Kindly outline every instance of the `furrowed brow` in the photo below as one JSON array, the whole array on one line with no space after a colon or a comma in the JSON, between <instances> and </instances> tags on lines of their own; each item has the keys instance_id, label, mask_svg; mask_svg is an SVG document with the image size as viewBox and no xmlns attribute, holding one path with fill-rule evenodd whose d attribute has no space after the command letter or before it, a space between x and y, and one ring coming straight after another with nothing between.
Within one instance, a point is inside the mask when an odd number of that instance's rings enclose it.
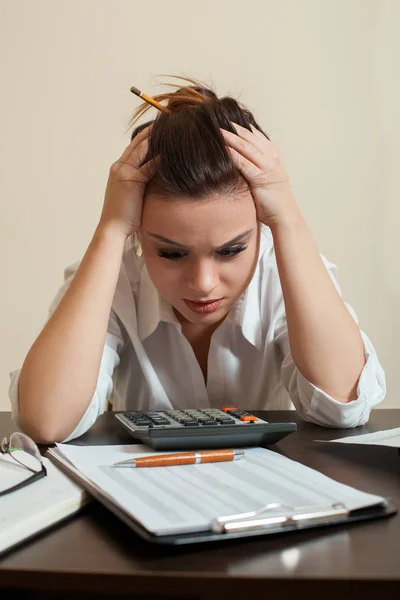
<instances>
[{"instance_id":1,"label":"furrowed brow","mask_svg":"<svg viewBox=\"0 0 400 600\"><path fill-rule=\"evenodd\" d=\"M186 246L160 235L149 232L147 232L149 236L157 240L177 247L181 249L186 250L190 249L190 246ZM218 247L214 250L220 250L225 248L231 245L239 242L246 238L253 230L251 229L247 231L240 234L229 241Z\"/></svg>"}]
</instances>

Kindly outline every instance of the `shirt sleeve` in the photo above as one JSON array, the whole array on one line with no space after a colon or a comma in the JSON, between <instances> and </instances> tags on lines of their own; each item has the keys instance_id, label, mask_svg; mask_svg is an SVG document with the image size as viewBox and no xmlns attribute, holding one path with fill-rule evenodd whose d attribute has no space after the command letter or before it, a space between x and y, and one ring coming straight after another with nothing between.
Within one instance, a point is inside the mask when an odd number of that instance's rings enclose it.
<instances>
[{"instance_id":1,"label":"shirt sleeve","mask_svg":"<svg viewBox=\"0 0 400 600\"><path fill-rule=\"evenodd\" d=\"M330 427L351 428L365 424L369 418L370 411L383 400L386 394L386 383L385 374L372 343L366 334L360 329L366 362L360 376L357 387L357 398L347 403L340 402L307 380L297 368L293 360L290 350L286 317L282 317L280 326L277 330L277 341L284 356L281 368L281 380L299 414L304 420ZM328 261L321 255L325 265L338 292L342 296L340 288L336 278L337 266ZM358 318L353 308L345 302L346 307L358 325Z\"/></svg>"},{"instance_id":2,"label":"shirt sleeve","mask_svg":"<svg viewBox=\"0 0 400 600\"><path fill-rule=\"evenodd\" d=\"M63 442L67 442L84 434L95 422L100 414L106 411L107 404L107 400L113 388L113 373L120 360L119 356L124 344L123 336L119 324L117 316L111 311L109 319L107 332L104 346L101 361L96 389L90 403L80 421L74 430ZM13 419L19 426L18 388L21 369L14 370L10 373L9 396L11 403L11 415ZM67 290L74 276L79 263L75 264L65 269L64 276L65 281L57 293L49 309L48 320L50 319Z\"/></svg>"}]
</instances>

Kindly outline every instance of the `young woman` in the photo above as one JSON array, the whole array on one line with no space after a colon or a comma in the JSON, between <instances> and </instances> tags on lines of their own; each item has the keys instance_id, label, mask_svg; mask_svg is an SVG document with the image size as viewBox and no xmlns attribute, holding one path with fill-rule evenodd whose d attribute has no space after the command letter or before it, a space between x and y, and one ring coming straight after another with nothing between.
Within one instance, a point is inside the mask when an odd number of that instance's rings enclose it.
<instances>
[{"instance_id":1,"label":"young woman","mask_svg":"<svg viewBox=\"0 0 400 600\"><path fill-rule=\"evenodd\" d=\"M245 409L290 409L293 405L304 419L327 426L352 427L366 423L371 409L386 396L385 375L370 340L359 328L354 310L343 301L335 276L336 267L320 255L295 200L279 151L245 108L229 97L220 98L201 84L188 80L192 84L156 97L170 112L160 111L153 122L137 127L127 148L110 169L102 213L83 260L65 270L65 281L51 307L48 321L28 353L21 370L11 373L10 396L13 414L24 431L39 442L68 441L86 432L107 407L107 399L115 410L151 410L235 406ZM142 115L148 106L140 106L132 121Z\"/></svg>"}]
</instances>

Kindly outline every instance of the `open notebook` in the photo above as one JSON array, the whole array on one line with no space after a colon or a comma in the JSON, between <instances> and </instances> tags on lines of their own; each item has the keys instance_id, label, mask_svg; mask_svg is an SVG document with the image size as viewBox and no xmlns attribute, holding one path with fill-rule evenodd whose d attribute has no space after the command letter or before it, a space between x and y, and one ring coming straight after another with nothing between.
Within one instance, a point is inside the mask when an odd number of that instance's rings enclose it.
<instances>
[{"instance_id":1,"label":"open notebook","mask_svg":"<svg viewBox=\"0 0 400 600\"><path fill-rule=\"evenodd\" d=\"M56 448L48 450L48 455L86 487L89 492L144 538L149 541L164 544L180 544L280 532L288 530L389 515L395 512L384 497L363 492L337 482L312 469L270 450L262 448L247 448L241 461L179 466L133 469L116 469L109 466L115 462L142 455L157 454L146 446L139 445L117 446L76 446L69 444L58 444Z\"/></svg>"},{"instance_id":2,"label":"open notebook","mask_svg":"<svg viewBox=\"0 0 400 600\"><path fill-rule=\"evenodd\" d=\"M43 460L47 470L47 476L20 489L0 497L0 553L27 539L71 515L75 513L89 501L90 497L83 487L74 481L45 457ZM0 490L4 490L26 479L30 474L27 469L19 465L8 455L0 455Z\"/></svg>"}]
</instances>

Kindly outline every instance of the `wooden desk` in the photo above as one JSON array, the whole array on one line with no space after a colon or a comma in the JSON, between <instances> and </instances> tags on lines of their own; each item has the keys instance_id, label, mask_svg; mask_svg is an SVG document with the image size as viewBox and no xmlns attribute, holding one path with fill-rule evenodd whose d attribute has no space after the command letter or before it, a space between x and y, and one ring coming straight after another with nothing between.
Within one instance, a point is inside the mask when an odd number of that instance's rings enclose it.
<instances>
[{"instance_id":1,"label":"wooden desk","mask_svg":"<svg viewBox=\"0 0 400 600\"><path fill-rule=\"evenodd\" d=\"M76 516L5 555L0 560L0 587L3 598L13 598L18 591L18 598L64 600L68 598L144 598L154 600L164 598L223 600L231 598L269 599L273 593L277 599L362 600L400 597L400 514L384 519L356 524L289 533L246 541L170 550L152 548L145 544L120 521L99 504L93 503ZM351 430L337 430L327 429L303 422L292 411L256 413L270 421L298 421L298 432L285 438L274 447L285 455L318 470L335 479L365 491L390 497L395 505L400 508L400 457L396 448L326 445L312 441L364 433L400 426L400 410L373 410L368 426ZM130 443L132 439L115 421L112 413L105 413L90 432L73 442L81 444ZM15 428L8 413L0 413L0 436L9 435Z\"/></svg>"}]
</instances>

